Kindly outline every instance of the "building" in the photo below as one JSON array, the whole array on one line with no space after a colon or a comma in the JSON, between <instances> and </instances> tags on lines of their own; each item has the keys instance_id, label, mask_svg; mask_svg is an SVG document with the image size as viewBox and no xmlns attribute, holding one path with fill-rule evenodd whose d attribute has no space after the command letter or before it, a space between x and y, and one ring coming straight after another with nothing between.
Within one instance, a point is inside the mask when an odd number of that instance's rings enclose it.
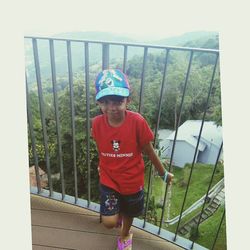
<instances>
[{"instance_id":1,"label":"building","mask_svg":"<svg viewBox=\"0 0 250 250\"><path fill-rule=\"evenodd\" d=\"M180 167L184 167L186 163L192 163L194 158L195 150L198 142L198 138L202 122L201 120L188 120L179 127L175 145L173 160L173 165ZM197 154L196 153L195 163L198 162L209 164L215 164L219 151L222 141L222 127L217 125L212 121L205 121L204 123ZM160 147L162 152L161 156L170 159L175 135L175 130L164 140L160 141ZM163 148L165 144L167 147Z\"/></svg>"}]
</instances>

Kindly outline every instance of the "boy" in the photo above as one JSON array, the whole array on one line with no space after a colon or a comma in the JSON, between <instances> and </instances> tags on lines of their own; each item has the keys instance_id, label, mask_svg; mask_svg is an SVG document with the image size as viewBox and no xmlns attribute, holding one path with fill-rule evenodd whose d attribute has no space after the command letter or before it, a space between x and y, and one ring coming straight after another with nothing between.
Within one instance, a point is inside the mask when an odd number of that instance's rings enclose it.
<instances>
[{"instance_id":1,"label":"boy","mask_svg":"<svg viewBox=\"0 0 250 250\"><path fill-rule=\"evenodd\" d=\"M101 207L102 222L108 228L113 228L121 225L121 234L117 242L117 246L119 250L132 249L132 234L130 230L133 222L133 218L143 214L144 196L143 190L144 184L144 164L142 156L142 152L147 155L164 181L168 183L172 181L173 175L165 170L154 150L151 142L154 136L145 119L138 113L126 110L129 103L130 86L126 75L119 70L115 69L109 69L99 73L95 81L96 93L96 100L103 114L96 117L92 120L92 135L97 144L99 155L99 166L98 168L100 177Z\"/></svg>"}]
</instances>

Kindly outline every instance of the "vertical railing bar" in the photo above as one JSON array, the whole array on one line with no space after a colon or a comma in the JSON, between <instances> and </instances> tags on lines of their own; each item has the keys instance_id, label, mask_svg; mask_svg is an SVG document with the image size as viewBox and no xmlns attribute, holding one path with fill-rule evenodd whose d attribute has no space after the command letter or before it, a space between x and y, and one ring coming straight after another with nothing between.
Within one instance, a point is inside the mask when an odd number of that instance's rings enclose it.
<instances>
[{"instance_id":1,"label":"vertical railing bar","mask_svg":"<svg viewBox=\"0 0 250 250\"><path fill-rule=\"evenodd\" d=\"M221 227L222 224L225 217L225 208L223 214L224 215L222 215L220 223L215 237L211 250L213 250L215 246L217 240Z\"/></svg>"},{"instance_id":2,"label":"vertical railing bar","mask_svg":"<svg viewBox=\"0 0 250 250\"><path fill-rule=\"evenodd\" d=\"M159 227L158 234L160 234L160 230L162 226L164 214L164 210L166 201L166 199L165 199L163 204L161 216L160 223ZM165 78L166 76L165 77L167 70L167 66L165 63L164 76ZM169 50L167 50L166 59L167 62L168 58ZM158 126L159 127L160 120L159 118L157 122Z\"/></svg>"},{"instance_id":3,"label":"vertical railing bar","mask_svg":"<svg viewBox=\"0 0 250 250\"><path fill-rule=\"evenodd\" d=\"M77 203L78 197L77 177L76 156L76 151L75 132L75 121L74 116L75 118L74 99L73 78L72 69L72 62L71 49L71 45L70 41L67 41L67 49L68 67L69 80L70 94L70 100L71 118L72 135L73 153L73 162L74 172L75 190L75 203Z\"/></svg>"},{"instance_id":4,"label":"vertical railing bar","mask_svg":"<svg viewBox=\"0 0 250 250\"><path fill-rule=\"evenodd\" d=\"M32 150L35 166L36 181L37 185L38 193L39 195L41 192L41 182L39 173L38 158L36 148L36 141L33 128L33 119L30 107L29 95L28 90L28 86L27 77L25 73L26 83L26 95L27 111L27 115L29 127L30 136L31 138Z\"/></svg>"},{"instance_id":5,"label":"vertical railing bar","mask_svg":"<svg viewBox=\"0 0 250 250\"><path fill-rule=\"evenodd\" d=\"M215 62L211 79L209 91L206 103L206 105L203 116L201 127L197 142L196 149L192 165L192 169L196 158L196 155L198 151L198 147L200 139L202 132L202 130L206 114L208 108L209 100L211 93L214 80L216 70L217 66L218 58L218 53L215 60ZM196 232L198 232L199 225L201 220L202 213L203 213L206 201L210 188L212 184L213 179L217 166L221 152L223 145L223 143L222 143L219 151L215 165L210 182L208 188L206 195L206 197L204 200L203 206L199 217L196 229ZM193 248L194 242L193 240L191 248Z\"/></svg>"},{"instance_id":6,"label":"vertical railing bar","mask_svg":"<svg viewBox=\"0 0 250 250\"><path fill-rule=\"evenodd\" d=\"M202 207L198 221L196 229L196 234L198 231L198 229L201 221L202 215L204 211L205 206L209 193L212 183L215 173L216 170L218 165L219 160L223 146L223 143L222 143L219 150L215 164L211 178L208 187L205 198L204 197L204 202ZM194 243L194 242L193 240L191 247L192 250Z\"/></svg>"},{"instance_id":7,"label":"vertical railing bar","mask_svg":"<svg viewBox=\"0 0 250 250\"><path fill-rule=\"evenodd\" d=\"M104 43L102 45L102 70L108 69L109 65L109 45L110 44Z\"/></svg>"},{"instance_id":8,"label":"vertical railing bar","mask_svg":"<svg viewBox=\"0 0 250 250\"><path fill-rule=\"evenodd\" d=\"M36 73L36 77L38 89L39 105L41 117L42 128L43 134L43 138L45 153L46 164L48 177L49 187L49 195L52 196L53 191L51 175L50 163L49 156L48 143L48 139L47 134L45 121L44 106L43 93L41 81L40 68L38 53L37 41L36 39L32 39L33 49L34 58Z\"/></svg>"},{"instance_id":9,"label":"vertical railing bar","mask_svg":"<svg viewBox=\"0 0 250 250\"><path fill-rule=\"evenodd\" d=\"M141 77L140 93L139 102L139 108L138 112L141 113L142 113L143 101L144 86L145 80L145 72L147 60L148 48L149 47L144 47L144 54L143 63Z\"/></svg>"},{"instance_id":10,"label":"vertical railing bar","mask_svg":"<svg viewBox=\"0 0 250 250\"><path fill-rule=\"evenodd\" d=\"M89 85L89 46L88 42L86 42L84 47L85 51L85 77L86 95L86 124L87 140L86 157L87 161L88 177L88 206L90 205L91 199L91 181L90 162L90 113L90 102L89 98L90 94Z\"/></svg>"},{"instance_id":11,"label":"vertical railing bar","mask_svg":"<svg viewBox=\"0 0 250 250\"><path fill-rule=\"evenodd\" d=\"M124 45L124 53L123 68L123 72L126 73L127 59L127 54L128 46L126 45Z\"/></svg>"},{"instance_id":12,"label":"vertical railing bar","mask_svg":"<svg viewBox=\"0 0 250 250\"><path fill-rule=\"evenodd\" d=\"M192 62L193 56L193 52L191 49L190 54L190 55L188 67L185 80L183 94L182 93L182 98L180 108L179 115L175 132L174 140L172 148L170 160L169 167L169 172L172 172L172 164L175 147L176 140L178 132L179 125L181 120L181 115L184 101L187 85L190 73ZM160 219L161 222L158 233L159 235L161 231L162 222L164 218L164 211L166 203L166 201L168 190L168 185L166 185L164 196L163 207L162 209L161 220Z\"/></svg>"},{"instance_id":13,"label":"vertical railing bar","mask_svg":"<svg viewBox=\"0 0 250 250\"><path fill-rule=\"evenodd\" d=\"M174 241L176 238L177 234L182 216L187 195L192 174L196 157L198 150L199 145L202 132L205 118L207 109L208 109L209 99L211 94L212 88L212 86L214 79L217 63L218 58L218 54L217 53L215 64L213 71L212 78L211 80L209 92L207 98L205 109L203 115L202 121L200 129L199 134L197 141L195 152L191 168L187 185L181 210L180 215L177 226L175 234L175 236Z\"/></svg>"},{"instance_id":14,"label":"vertical railing bar","mask_svg":"<svg viewBox=\"0 0 250 250\"><path fill-rule=\"evenodd\" d=\"M157 121L155 130L154 145L155 147L156 141L156 136L158 132L159 128L160 121L161 115L161 111L162 111L161 109L162 105L163 95L165 92L166 79L167 73L167 65L168 61L169 51L170 50L166 49L165 62L163 76L161 87L160 94L160 96L158 104L158 108Z\"/></svg>"},{"instance_id":15,"label":"vertical railing bar","mask_svg":"<svg viewBox=\"0 0 250 250\"><path fill-rule=\"evenodd\" d=\"M57 140L58 146L57 146L60 171L61 187L62 193L62 200L64 199L65 195L64 173L63 167L62 152L61 135L59 118L58 99L57 93L56 82L56 69L55 62L54 47L54 43L52 39L49 40L50 48L50 54L51 68L52 80L53 90L54 104L55 110L56 126Z\"/></svg>"},{"instance_id":16,"label":"vertical railing bar","mask_svg":"<svg viewBox=\"0 0 250 250\"><path fill-rule=\"evenodd\" d=\"M166 48L166 53L164 70L162 82L161 86L160 95L158 106L158 111L156 128L155 129L153 146L155 147L156 141L156 137L158 132L160 120L162 103L163 95L163 94L165 91L166 80L167 70L167 66L169 50L167 49ZM147 192L148 195L147 196L146 205L144 215L144 220L143 227L145 227L146 220L146 216L148 209L149 201L149 197L151 185L152 171L152 164L150 164L149 175L148 185Z\"/></svg>"}]
</instances>

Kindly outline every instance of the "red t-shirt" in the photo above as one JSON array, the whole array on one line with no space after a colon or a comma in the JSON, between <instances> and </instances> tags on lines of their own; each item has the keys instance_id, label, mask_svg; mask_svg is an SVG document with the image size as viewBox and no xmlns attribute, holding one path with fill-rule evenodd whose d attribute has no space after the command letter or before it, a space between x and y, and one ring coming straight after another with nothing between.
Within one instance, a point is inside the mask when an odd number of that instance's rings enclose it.
<instances>
[{"instance_id":1,"label":"red t-shirt","mask_svg":"<svg viewBox=\"0 0 250 250\"><path fill-rule=\"evenodd\" d=\"M100 183L109 187L124 195L135 193L143 189L144 183L144 162L142 156L142 147L146 144L153 140L154 136L145 119L138 113L130 111L126 111L126 116L124 121L120 127L111 127L108 122L106 115L100 115L94 118L92 122L92 135L97 144L99 155L99 165L101 173L100 178Z\"/></svg>"}]
</instances>

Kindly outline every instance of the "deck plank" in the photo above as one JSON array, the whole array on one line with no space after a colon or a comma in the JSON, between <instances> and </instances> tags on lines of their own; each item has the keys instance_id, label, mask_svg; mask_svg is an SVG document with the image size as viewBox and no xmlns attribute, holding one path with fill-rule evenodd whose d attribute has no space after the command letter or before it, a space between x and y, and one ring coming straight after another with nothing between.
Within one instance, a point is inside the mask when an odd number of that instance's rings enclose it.
<instances>
[{"instance_id":1,"label":"deck plank","mask_svg":"<svg viewBox=\"0 0 250 250\"><path fill-rule=\"evenodd\" d=\"M99 214L93 211L57 201L35 195L31 195L31 209L32 231L32 245L34 250L39 250L43 249L48 250L56 250L60 249L75 250L112 250L116 249L116 241L119 234L119 229L115 229L107 230L99 221ZM133 235L133 250L137 250L141 249L146 250L160 250L164 249L173 250L180 250L181 248L158 237L139 229L132 227Z\"/></svg>"}]
</instances>

